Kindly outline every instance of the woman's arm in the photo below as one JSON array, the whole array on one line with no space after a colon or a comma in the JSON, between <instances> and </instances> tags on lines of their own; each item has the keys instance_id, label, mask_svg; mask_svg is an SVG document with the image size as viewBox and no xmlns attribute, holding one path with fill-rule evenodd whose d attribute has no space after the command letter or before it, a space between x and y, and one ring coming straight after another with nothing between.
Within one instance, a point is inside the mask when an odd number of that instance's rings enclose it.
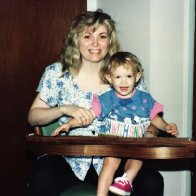
<instances>
[{"instance_id":1,"label":"woman's arm","mask_svg":"<svg viewBox=\"0 0 196 196\"><path fill-rule=\"evenodd\" d=\"M72 128L80 127L85 126L86 126L92 123L92 121L90 122L88 122L85 120L82 119L86 117L82 116L81 116L79 120L75 118L73 118L68 121L62 125L60 126L55 130L54 131L51 136L55 136L59 134L59 133L63 131L67 132ZM96 116L94 112L92 109L88 110L92 113L93 117L93 120Z\"/></svg>"},{"instance_id":2,"label":"woman's arm","mask_svg":"<svg viewBox=\"0 0 196 196\"><path fill-rule=\"evenodd\" d=\"M63 114L60 107L56 107L52 108L47 104L39 98L39 93L36 98L35 98L31 107L29 111L28 118L28 122L33 126L38 125L42 125L47 124L55 120L56 119L60 118Z\"/></svg>"},{"instance_id":3,"label":"woman's arm","mask_svg":"<svg viewBox=\"0 0 196 196\"><path fill-rule=\"evenodd\" d=\"M64 105L52 108L46 103L39 98L39 94L38 94L33 103L30 109L28 116L28 121L32 126L41 125L47 124L63 116L64 115L72 117L77 119L80 123L84 124L88 124L92 123L94 117L92 111L85 108L76 106L68 105ZM83 118L80 117L82 116Z\"/></svg>"}]
</instances>

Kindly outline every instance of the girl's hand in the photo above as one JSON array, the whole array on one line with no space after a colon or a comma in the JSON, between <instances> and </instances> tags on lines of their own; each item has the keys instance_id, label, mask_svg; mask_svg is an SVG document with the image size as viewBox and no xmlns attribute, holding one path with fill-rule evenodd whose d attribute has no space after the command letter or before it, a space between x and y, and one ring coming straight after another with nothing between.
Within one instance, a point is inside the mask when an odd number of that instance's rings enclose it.
<instances>
[{"instance_id":1,"label":"girl's hand","mask_svg":"<svg viewBox=\"0 0 196 196\"><path fill-rule=\"evenodd\" d=\"M59 135L59 133L64 131L67 132L68 132L71 126L71 124L70 123L66 123L60 126L55 130L54 131L51 135L51 136L55 136Z\"/></svg>"},{"instance_id":2,"label":"girl's hand","mask_svg":"<svg viewBox=\"0 0 196 196\"><path fill-rule=\"evenodd\" d=\"M93 113L91 109L87 109L82 107L67 105L64 105L60 107L61 112L66 115L70 116L77 119L80 123L81 124L84 126L84 125L88 125L91 124L94 118L94 117Z\"/></svg>"},{"instance_id":3,"label":"girl's hand","mask_svg":"<svg viewBox=\"0 0 196 196\"><path fill-rule=\"evenodd\" d=\"M173 123L168 123L170 124L167 124L165 128L166 128L166 132L175 136L178 136L178 132L177 125Z\"/></svg>"}]
</instances>

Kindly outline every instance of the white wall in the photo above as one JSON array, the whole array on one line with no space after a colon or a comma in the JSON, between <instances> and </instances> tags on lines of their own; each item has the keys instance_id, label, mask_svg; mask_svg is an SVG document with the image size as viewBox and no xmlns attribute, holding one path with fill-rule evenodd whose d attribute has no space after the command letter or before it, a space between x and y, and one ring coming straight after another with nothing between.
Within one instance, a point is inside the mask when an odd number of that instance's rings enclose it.
<instances>
[{"instance_id":1,"label":"white wall","mask_svg":"<svg viewBox=\"0 0 196 196\"><path fill-rule=\"evenodd\" d=\"M193 70L194 16L194 0L121 0L87 0L88 10L94 10L98 8L101 8L113 17L117 24L122 50L130 51L136 54L140 59L144 68L145 81L151 93L157 100L165 105L165 119L169 122L177 122L180 133L180 137L190 137L192 132L192 108ZM163 174L165 182L165 196L190 196L190 171L181 171L171 172L160 172Z\"/></svg>"}]
</instances>

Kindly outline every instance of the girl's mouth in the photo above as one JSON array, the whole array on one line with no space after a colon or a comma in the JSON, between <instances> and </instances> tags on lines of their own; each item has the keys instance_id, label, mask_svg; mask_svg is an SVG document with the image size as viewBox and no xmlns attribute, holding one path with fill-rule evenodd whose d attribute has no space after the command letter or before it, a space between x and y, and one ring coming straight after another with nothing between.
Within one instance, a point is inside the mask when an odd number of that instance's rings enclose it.
<instances>
[{"instance_id":1,"label":"girl's mouth","mask_svg":"<svg viewBox=\"0 0 196 196\"><path fill-rule=\"evenodd\" d=\"M123 91L127 91L128 87L120 87L120 90Z\"/></svg>"}]
</instances>

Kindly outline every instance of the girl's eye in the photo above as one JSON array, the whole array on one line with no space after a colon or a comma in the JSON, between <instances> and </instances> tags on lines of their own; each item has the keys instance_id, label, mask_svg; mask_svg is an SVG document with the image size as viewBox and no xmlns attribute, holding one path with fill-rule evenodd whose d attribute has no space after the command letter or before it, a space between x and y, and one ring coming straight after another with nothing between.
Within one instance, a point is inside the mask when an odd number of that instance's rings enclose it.
<instances>
[{"instance_id":1,"label":"girl's eye","mask_svg":"<svg viewBox=\"0 0 196 196\"><path fill-rule=\"evenodd\" d=\"M116 79L119 79L121 77L119 76L115 76Z\"/></svg>"},{"instance_id":2,"label":"girl's eye","mask_svg":"<svg viewBox=\"0 0 196 196\"><path fill-rule=\"evenodd\" d=\"M129 75L126 77L131 78L133 77L133 75Z\"/></svg>"}]
</instances>

